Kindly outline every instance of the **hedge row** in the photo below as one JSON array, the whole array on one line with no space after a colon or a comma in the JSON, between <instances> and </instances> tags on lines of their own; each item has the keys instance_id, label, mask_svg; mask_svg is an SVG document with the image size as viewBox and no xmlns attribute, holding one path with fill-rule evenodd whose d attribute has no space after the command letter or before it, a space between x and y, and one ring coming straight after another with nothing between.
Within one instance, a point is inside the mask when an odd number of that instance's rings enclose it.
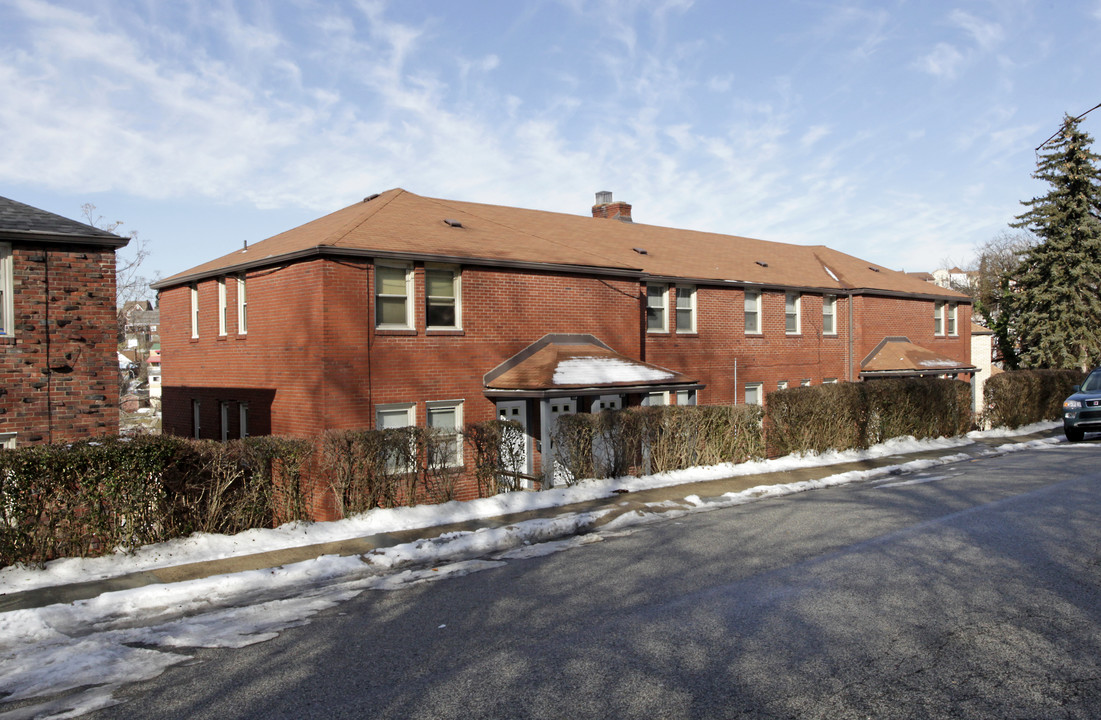
<instances>
[{"instance_id":1,"label":"hedge row","mask_svg":"<svg viewBox=\"0 0 1101 720\"><path fill-rule=\"evenodd\" d=\"M1059 420L1062 416L1062 401L1073 393L1073 385L1081 385L1086 375L1078 370L1020 370L996 374L986 382L984 390L984 415L987 426L1015 428L1034 423L1049 420Z\"/></svg>"},{"instance_id":2,"label":"hedge row","mask_svg":"<svg viewBox=\"0 0 1101 720\"><path fill-rule=\"evenodd\" d=\"M830 384L812 387L799 387L776 391L768 395L765 417L769 456L833 450L862 449L894 437L909 436L924 438L959 435L968 431L972 425L970 385L961 381L933 379L881 379L867 382Z\"/></svg>"}]
</instances>

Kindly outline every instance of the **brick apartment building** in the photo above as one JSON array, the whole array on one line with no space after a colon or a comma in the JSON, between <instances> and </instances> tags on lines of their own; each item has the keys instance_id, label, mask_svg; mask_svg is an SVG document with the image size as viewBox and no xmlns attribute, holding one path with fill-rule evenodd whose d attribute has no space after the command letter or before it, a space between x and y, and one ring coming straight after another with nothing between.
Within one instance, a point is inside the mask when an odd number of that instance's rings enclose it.
<instances>
[{"instance_id":1,"label":"brick apartment building","mask_svg":"<svg viewBox=\"0 0 1101 720\"><path fill-rule=\"evenodd\" d=\"M115 298L115 250L126 245L128 239L0 196L0 377L0 447L13 447L46 442L62 442L118 433L118 376Z\"/></svg>"},{"instance_id":2,"label":"brick apartment building","mask_svg":"<svg viewBox=\"0 0 1101 720\"><path fill-rule=\"evenodd\" d=\"M557 414L652 403L759 404L775 388L899 375L939 375L967 379L970 372L970 306L968 297L822 246L802 246L632 223L631 206L600 192L590 217L421 197L397 188L161 281L154 286L160 293L164 430L176 434L228 439L251 434L315 435L324 430L418 425L449 429L499 416L519 420L527 429L528 472L543 472L540 449L549 446L549 431Z\"/></svg>"}]
</instances>

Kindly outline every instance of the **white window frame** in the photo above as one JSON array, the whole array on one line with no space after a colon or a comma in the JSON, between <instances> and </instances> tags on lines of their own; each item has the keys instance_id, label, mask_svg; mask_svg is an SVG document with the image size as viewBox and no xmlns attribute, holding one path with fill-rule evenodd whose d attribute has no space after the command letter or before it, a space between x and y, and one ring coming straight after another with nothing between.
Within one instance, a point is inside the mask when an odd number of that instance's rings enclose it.
<instances>
[{"instance_id":1,"label":"white window frame","mask_svg":"<svg viewBox=\"0 0 1101 720\"><path fill-rule=\"evenodd\" d=\"M219 336L227 336L227 314L228 316L226 285L226 279L224 276L217 279L218 301L218 332Z\"/></svg>"},{"instance_id":2,"label":"white window frame","mask_svg":"<svg viewBox=\"0 0 1101 720\"><path fill-rule=\"evenodd\" d=\"M788 388L788 381L784 380L782 380L777 382L777 390L784 390Z\"/></svg>"},{"instance_id":3,"label":"white window frame","mask_svg":"<svg viewBox=\"0 0 1101 720\"><path fill-rule=\"evenodd\" d=\"M244 336L248 331L248 310L247 293L246 276L243 274L237 276L236 281L237 324L237 333Z\"/></svg>"},{"instance_id":4,"label":"white window frame","mask_svg":"<svg viewBox=\"0 0 1101 720\"><path fill-rule=\"evenodd\" d=\"M946 323L947 335L951 337L958 337L958 312L957 314L958 304L953 302L947 303Z\"/></svg>"},{"instance_id":5,"label":"white window frame","mask_svg":"<svg viewBox=\"0 0 1101 720\"><path fill-rule=\"evenodd\" d=\"M763 405L764 401L764 382L751 382L745 384L744 391L744 402L748 405ZM751 391L756 396L751 401Z\"/></svg>"},{"instance_id":6,"label":"white window frame","mask_svg":"<svg viewBox=\"0 0 1101 720\"><path fill-rule=\"evenodd\" d=\"M676 289L676 332L684 334L693 334L697 332L697 290L694 286L678 285ZM688 322L682 327L681 317L684 312L688 317Z\"/></svg>"},{"instance_id":7,"label":"white window frame","mask_svg":"<svg viewBox=\"0 0 1101 720\"><path fill-rule=\"evenodd\" d=\"M194 340L199 337L199 314L198 287L198 283L192 283L189 288L191 311L191 336Z\"/></svg>"},{"instance_id":8,"label":"white window frame","mask_svg":"<svg viewBox=\"0 0 1101 720\"><path fill-rule=\"evenodd\" d=\"M405 427L414 427L416 423L416 417L415 413L416 403L412 402L394 403L375 405L375 430L398 429ZM391 413L396 415L400 413L405 413L405 424L388 428L384 427L382 417ZM389 472L411 472L414 467L400 467L392 458L388 458L386 464Z\"/></svg>"},{"instance_id":9,"label":"white window frame","mask_svg":"<svg viewBox=\"0 0 1101 720\"><path fill-rule=\"evenodd\" d=\"M800 381L800 387L810 387L812 382L811 379L805 378Z\"/></svg>"},{"instance_id":10,"label":"white window frame","mask_svg":"<svg viewBox=\"0 0 1101 720\"><path fill-rule=\"evenodd\" d=\"M248 424L249 402L238 402L239 428L239 437L243 439L249 437L248 428Z\"/></svg>"},{"instance_id":11,"label":"white window frame","mask_svg":"<svg viewBox=\"0 0 1101 720\"><path fill-rule=\"evenodd\" d=\"M412 265L407 263L388 263L382 262L375 264L375 285L374 290L375 328L385 330L389 329L402 330L414 329L413 316L414 284L414 273ZM398 297L405 297L405 324L385 323L381 322L380 305L379 300L383 297L391 298ZM384 295L381 291L381 284L378 271L382 268L405 271L405 296L400 296L392 294Z\"/></svg>"},{"instance_id":12,"label":"white window frame","mask_svg":"<svg viewBox=\"0 0 1101 720\"><path fill-rule=\"evenodd\" d=\"M832 377L831 378L827 378L823 379L823 384L837 384L839 379Z\"/></svg>"},{"instance_id":13,"label":"white window frame","mask_svg":"<svg viewBox=\"0 0 1101 720\"><path fill-rule=\"evenodd\" d=\"M836 311L837 305L837 296L828 294L823 296L822 306L823 308L823 334L831 336L837 335L837 315ZM827 330L827 320L830 327Z\"/></svg>"},{"instance_id":14,"label":"white window frame","mask_svg":"<svg viewBox=\"0 0 1101 720\"><path fill-rule=\"evenodd\" d=\"M444 401L432 401L426 402L426 428L433 428L431 421L434 410L454 410L455 416L455 426L452 433L455 441L455 449L445 467L460 467L464 465L462 436L463 420L463 400L446 400Z\"/></svg>"},{"instance_id":15,"label":"white window frame","mask_svg":"<svg viewBox=\"0 0 1101 720\"><path fill-rule=\"evenodd\" d=\"M12 450L17 449L17 440L18 432L0 432L0 449L7 449Z\"/></svg>"},{"instance_id":16,"label":"white window frame","mask_svg":"<svg viewBox=\"0 0 1101 720\"><path fill-rule=\"evenodd\" d=\"M424 302L426 328L430 330L462 330L461 267L449 265L434 265L430 264L425 266L425 304ZM455 320L453 325L434 325L430 324L429 306L433 297L441 298L444 296L429 296L428 274L432 272L451 272L453 278L452 282Z\"/></svg>"},{"instance_id":17,"label":"white window frame","mask_svg":"<svg viewBox=\"0 0 1101 720\"><path fill-rule=\"evenodd\" d=\"M668 310L669 306L668 300L669 290L669 286L664 284L651 283L647 283L646 286L647 332L657 334L669 332L669 314ZM659 328L650 328L650 321L651 311L657 310L660 312L661 324ZM651 296L651 289L660 289L660 294L655 296ZM652 299L660 299L660 306L651 303Z\"/></svg>"},{"instance_id":18,"label":"white window frame","mask_svg":"<svg viewBox=\"0 0 1101 720\"><path fill-rule=\"evenodd\" d=\"M14 264L11 243L0 243L0 337L14 337L15 333L14 320Z\"/></svg>"},{"instance_id":19,"label":"white window frame","mask_svg":"<svg viewBox=\"0 0 1101 720\"><path fill-rule=\"evenodd\" d=\"M790 335L797 335L801 334L801 294L796 292L785 292L785 334ZM794 330L789 326L794 325Z\"/></svg>"},{"instance_id":20,"label":"white window frame","mask_svg":"<svg viewBox=\"0 0 1101 720\"><path fill-rule=\"evenodd\" d=\"M664 406L669 404L669 392L652 392L644 395L641 402L641 406Z\"/></svg>"},{"instance_id":21,"label":"white window frame","mask_svg":"<svg viewBox=\"0 0 1101 720\"><path fill-rule=\"evenodd\" d=\"M934 301L934 336L944 336L944 301Z\"/></svg>"},{"instance_id":22,"label":"white window frame","mask_svg":"<svg viewBox=\"0 0 1101 720\"><path fill-rule=\"evenodd\" d=\"M192 434L194 439L200 439L201 435L201 401L193 398L191 402L192 410L192 421L193 425Z\"/></svg>"},{"instance_id":23,"label":"white window frame","mask_svg":"<svg viewBox=\"0 0 1101 720\"><path fill-rule=\"evenodd\" d=\"M761 335L763 326L761 309L762 307L762 293L758 290L744 290L744 297L745 335ZM749 322L751 315L754 321L752 329Z\"/></svg>"},{"instance_id":24,"label":"white window frame","mask_svg":"<svg viewBox=\"0 0 1101 720\"><path fill-rule=\"evenodd\" d=\"M697 406L697 390L680 390L676 392L676 398L677 406Z\"/></svg>"},{"instance_id":25,"label":"white window frame","mask_svg":"<svg viewBox=\"0 0 1101 720\"><path fill-rule=\"evenodd\" d=\"M229 401L220 401L220 436L222 442L227 442L229 438Z\"/></svg>"}]
</instances>

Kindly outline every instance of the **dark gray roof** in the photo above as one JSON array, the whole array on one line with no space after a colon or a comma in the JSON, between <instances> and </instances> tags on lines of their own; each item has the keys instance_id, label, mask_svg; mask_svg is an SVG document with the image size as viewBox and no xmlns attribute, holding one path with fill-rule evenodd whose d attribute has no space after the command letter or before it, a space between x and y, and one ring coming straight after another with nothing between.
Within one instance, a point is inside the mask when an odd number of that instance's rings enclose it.
<instances>
[{"instance_id":1,"label":"dark gray roof","mask_svg":"<svg viewBox=\"0 0 1101 720\"><path fill-rule=\"evenodd\" d=\"M0 239L33 242L62 242L113 246L120 247L128 244L128 239L98 228L0 196Z\"/></svg>"}]
</instances>

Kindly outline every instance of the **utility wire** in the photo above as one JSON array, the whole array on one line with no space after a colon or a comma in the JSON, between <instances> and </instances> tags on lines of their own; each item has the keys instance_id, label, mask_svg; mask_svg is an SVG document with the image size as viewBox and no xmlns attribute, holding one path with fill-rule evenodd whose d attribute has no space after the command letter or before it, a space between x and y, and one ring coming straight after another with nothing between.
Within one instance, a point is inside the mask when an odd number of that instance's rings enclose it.
<instances>
[{"instance_id":1,"label":"utility wire","mask_svg":"<svg viewBox=\"0 0 1101 720\"><path fill-rule=\"evenodd\" d=\"M1034 149L1037 152L1050 141L1062 132L1062 128L1059 129L1042 143ZM1072 119L1078 122L1091 112L1101 107L1101 102L1080 115Z\"/></svg>"}]
</instances>

